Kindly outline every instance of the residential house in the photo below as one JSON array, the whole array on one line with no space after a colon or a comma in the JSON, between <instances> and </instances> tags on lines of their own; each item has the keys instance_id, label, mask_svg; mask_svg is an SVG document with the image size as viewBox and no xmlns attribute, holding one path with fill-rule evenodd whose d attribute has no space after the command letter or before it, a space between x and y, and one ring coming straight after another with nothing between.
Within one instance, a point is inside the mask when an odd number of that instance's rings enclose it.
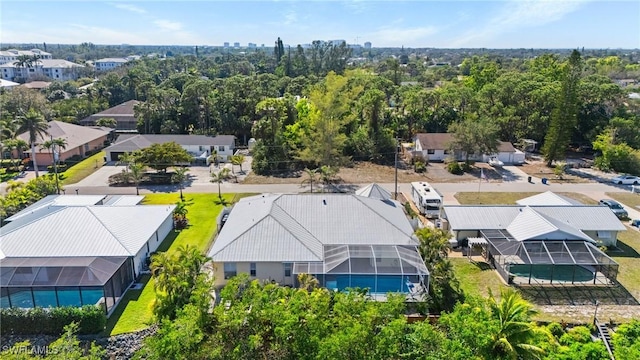
<instances>
[{"instance_id":1,"label":"residential house","mask_svg":"<svg viewBox=\"0 0 640 360\"><path fill-rule=\"evenodd\" d=\"M214 137L202 135L184 135L162 134L124 134L119 136L115 143L106 149L106 157L107 161L117 161L121 155L127 152L131 152L145 148L153 144L159 144L171 142L175 142L180 145L188 152L194 156L195 162L200 162L207 165L209 156L215 153L218 161L226 162L229 156L234 155L235 145L235 136L231 135L219 135Z\"/></svg>"},{"instance_id":2,"label":"residential house","mask_svg":"<svg viewBox=\"0 0 640 360\"><path fill-rule=\"evenodd\" d=\"M449 149L449 145L453 139L453 135L449 133L419 133L414 136L415 152L429 161L443 161L449 157L453 156ZM525 162L525 154L515 148L511 143L501 141L498 146L498 152L495 154L474 154L470 156L470 160L487 162L494 157L506 164L521 164ZM459 161L465 159L464 153L455 154L455 158Z\"/></svg>"},{"instance_id":3,"label":"residential house","mask_svg":"<svg viewBox=\"0 0 640 360\"><path fill-rule=\"evenodd\" d=\"M14 63L16 62L10 62L0 65L1 78L3 79L12 81L16 79L20 79L27 80L36 76L45 76L54 80L63 81L74 80L79 77L79 70L85 67L79 64L60 59L39 59L27 66L19 66Z\"/></svg>"},{"instance_id":4,"label":"residential house","mask_svg":"<svg viewBox=\"0 0 640 360\"><path fill-rule=\"evenodd\" d=\"M615 282L618 266L599 246L615 247L617 243L617 233L627 229L606 206L592 206L578 204L574 201L553 193L544 193L519 200L519 205L483 206L444 206L443 217L443 227L449 229L453 235L451 241L454 246L470 247L477 246L484 248L483 254L496 268L505 281L520 283L546 283L559 282L575 284Z\"/></svg>"},{"instance_id":5,"label":"residential house","mask_svg":"<svg viewBox=\"0 0 640 360\"><path fill-rule=\"evenodd\" d=\"M124 58L105 58L94 61L94 66L97 72L98 71L105 71L112 70L123 65L129 61L128 59Z\"/></svg>"},{"instance_id":6,"label":"residential house","mask_svg":"<svg viewBox=\"0 0 640 360\"><path fill-rule=\"evenodd\" d=\"M40 59L52 59L52 55L49 53L39 49L23 50L10 49L5 51L0 51L0 64L12 63L17 61L19 56L23 56L36 57Z\"/></svg>"},{"instance_id":7,"label":"residential house","mask_svg":"<svg viewBox=\"0 0 640 360\"><path fill-rule=\"evenodd\" d=\"M39 202L26 209L18 216L0 229L0 307L18 307L22 308L93 305L100 304L109 315L138 276L145 271L150 254L154 252L173 228L173 205L138 205L140 197L129 199L103 196L96 204L92 205L100 196L76 200L77 195L63 195L45 201L48 205Z\"/></svg>"},{"instance_id":8,"label":"residential house","mask_svg":"<svg viewBox=\"0 0 640 360\"><path fill-rule=\"evenodd\" d=\"M58 156L60 161L64 161L73 156L85 157L88 152L94 152L103 148L112 129L98 129L86 127L59 121L49 121L46 136L39 135L36 142L36 161L39 166L53 165L53 155L50 149L41 149L40 147L46 140L61 138L65 140L67 144L65 149L60 149ZM29 143L29 134L26 132L18 135L19 138ZM15 154L16 157L31 157L30 150L19 154Z\"/></svg>"},{"instance_id":9,"label":"residential house","mask_svg":"<svg viewBox=\"0 0 640 360\"><path fill-rule=\"evenodd\" d=\"M429 274L417 249L418 241L401 204L394 201L365 197L352 194L264 194L242 199L224 216L226 220L208 254L214 264L216 285L223 286L229 278L241 273L246 273L252 278L293 286L297 286L297 275L304 273L313 275L323 287L339 290L351 287L369 288L371 294L385 294L389 292L412 293L414 289L428 289Z\"/></svg>"},{"instance_id":10,"label":"residential house","mask_svg":"<svg viewBox=\"0 0 640 360\"><path fill-rule=\"evenodd\" d=\"M134 107L140 102L136 100L130 100L90 116L80 121L80 124L84 126L95 126L98 120L106 118L112 118L116 120L116 131L137 131L137 120L134 113Z\"/></svg>"}]
</instances>

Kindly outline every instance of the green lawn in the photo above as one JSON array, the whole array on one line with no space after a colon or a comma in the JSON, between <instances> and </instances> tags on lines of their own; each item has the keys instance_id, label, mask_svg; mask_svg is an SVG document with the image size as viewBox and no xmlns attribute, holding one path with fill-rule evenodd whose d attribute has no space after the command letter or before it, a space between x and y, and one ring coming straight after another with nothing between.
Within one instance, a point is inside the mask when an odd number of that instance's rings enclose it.
<instances>
[{"instance_id":1,"label":"green lawn","mask_svg":"<svg viewBox=\"0 0 640 360\"><path fill-rule=\"evenodd\" d=\"M461 192L454 195L460 204L467 205L515 205L517 200L527 197L539 194L539 192ZM589 205L597 204L597 201L579 193L565 192L560 192L559 194L581 202L584 204Z\"/></svg>"},{"instance_id":2,"label":"green lawn","mask_svg":"<svg viewBox=\"0 0 640 360\"><path fill-rule=\"evenodd\" d=\"M634 228L627 226L627 231L619 232L617 246L624 252L616 251L611 251L607 252L619 265L617 280L635 299L640 301L640 232Z\"/></svg>"},{"instance_id":3,"label":"green lawn","mask_svg":"<svg viewBox=\"0 0 640 360\"><path fill-rule=\"evenodd\" d=\"M471 262L466 258L449 258L455 270L456 276L460 282L461 289L468 295L488 297L490 288L493 295L500 295L500 288L506 288L498 273L494 270L485 262Z\"/></svg>"},{"instance_id":4,"label":"green lawn","mask_svg":"<svg viewBox=\"0 0 640 360\"><path fill-rule=\"evenodd\" d=\"M640 194L635 194L628 192L613 192L609 193L606 193L607 196L637 210L640 210Z\"/></svg>"},{"instance_id":5,"label":"green lawn","mask_svg":"<svg viewBox=\"0 0 640 360\"><path fill-rule=\"evenodd\" d=\"M217 194L199 194L185 193L185 201L192 203L188 207L189 212L187 216L190 223L189 227L180 231L175 231L168 236L159 247L159 251L167 251L172 252L180 246L190 245L198 247L203 253L207 250L214 236L216 229L216 219L223 206L219 202ZM108 319L106 333L111 336L143 329L153 322L153 303L155 299L154 284L153 279L143 278L145 284L143 290L130 290L118 306L115 313ZM143 204L175 204L179 199L179 195L175 193L160 193L146 195ZM247 195L241 194L235 195L231 194L224 194L225 201L231 202Z\"/></svg>"},{"instance_id":6,"label":"green lawn","mask_svg":"<svg viewBox=\"0 0 640 360\"><path fill-rule=\"evenodd\" d=\"M105 151L100 151L102 152L97 153L90 157L83 160L60 174L63 184L72 184L76 183L85 178L93 173L98 169L104 165Z\"/></svg>"}]
</instances>

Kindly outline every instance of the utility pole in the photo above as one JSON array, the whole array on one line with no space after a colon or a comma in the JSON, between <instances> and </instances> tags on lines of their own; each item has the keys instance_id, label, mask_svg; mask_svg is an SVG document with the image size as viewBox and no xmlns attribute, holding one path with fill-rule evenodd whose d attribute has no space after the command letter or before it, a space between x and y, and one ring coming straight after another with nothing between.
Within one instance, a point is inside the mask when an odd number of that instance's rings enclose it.
<instances>
[{"instance_id":1,"label":"utility pole","mask_svg":"<svg viewBox=\"0 0 640 360\"><path fill-rule=\"evenodd\" d=\"M55 179L56 183L57 195L60 195L60 191L58 175L57 166L57 158L59 158L59 153L57 157L56 154L56 145L53 141L53 137L51 134L50 139L52 143L52 148L53 162Z\"/></svg>"},{"instance_id":2,"label":"utility pole","mask_svg":"<svg viewBox=\"0 0 640 360\"><path fill-rule=\"evenodd\" d=\"M395 186L394 199L397 200L398 194L398 156L399 144L399 140L397 136L396 138L395 157L394 165L395 167Z\"/></svg>"}]
</instances>

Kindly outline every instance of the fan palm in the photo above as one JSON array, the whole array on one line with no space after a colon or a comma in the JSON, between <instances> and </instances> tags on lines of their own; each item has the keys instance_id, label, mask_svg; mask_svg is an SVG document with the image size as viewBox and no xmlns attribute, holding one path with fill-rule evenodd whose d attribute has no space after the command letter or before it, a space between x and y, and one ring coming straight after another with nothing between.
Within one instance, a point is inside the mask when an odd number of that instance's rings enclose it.
<instances>
[{"instance_id":1,"label":"fan palm","mask_svg":"<svg viewBox=\"0 0 640 360\"><path fill-rule=\"evenodd\" d=\"M32 109L30 109L25 115L20 117L20 126L18 130L18 133L27 132L29 136L29 143L31 147L31 153L34 170L37 178L39 175L36 157L36 143L39 138L43 138L46 136L49 125L42 114Z\"/></svg>"},{"instance_id":2,"label":"fan palm","mask_svg":"<svg viewBox=\"0 0 640 360\"><path fill-rule=\"evenodd\" d=\"M52 158L52 162L55 163L59 162L59 156L57 160L55 156L56 150L60 153L60 150L65 150L68 144L65 138L57 138L53 139L52 139L44 141L41 145L41 149L45 149L50 151L51 153Z\"/></svg>"},{"instance_id":3,"label":"fan palm","mask_svg":"<svg viewBox=\"0 0 640 360\"><path fill-rule=\"evenodd\" d=\"M538 329L531 320L533 315L537 313L533 308L531 304L522 298L518 292L512 289L506 289L501 292L501 298L498 302L492 295L489 300L489 304L494 318L498 323L497 331L493 336L492 355L497 359L527 359L531 358L535 359L540 358L544 351L540 348L531 344L539 331L543 331Z\"/></svg>"},{"instance_id":4,"label":"fan palm","mask_svg":"<svg viewBox=\"0 0 640 360\"><path fill-rule=\"evenodd\" d=\"M19 158L21 153L30 146L23 139L17 138L7 140L3 143L3 147L8 151L10 156L11 162L16 169L18 169L19 162L14 161L14 150L16 151Z\"/></svg>"},{"instance_id":5,"label":"fan palm","mask_svg":"<svg viewBox=\"0 0 640 360\"><path fill-rule=\"evenodd\" d=\"M218 185L218 191L219 197L222 201L221 190L221 183L225 180L229 178L230 174L230 170L227 168L223 168L217 173L212 173L211 175L212 177L211 182L217 183Z\"/></svg>"}]
</instances>

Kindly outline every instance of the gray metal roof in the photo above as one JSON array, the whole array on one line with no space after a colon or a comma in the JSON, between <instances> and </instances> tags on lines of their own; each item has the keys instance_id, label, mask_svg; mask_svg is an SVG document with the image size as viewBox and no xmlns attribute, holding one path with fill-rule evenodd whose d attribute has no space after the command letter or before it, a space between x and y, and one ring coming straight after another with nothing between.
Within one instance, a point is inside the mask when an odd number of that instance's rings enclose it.
<instances>
[{"instance_id":1,"label":"gray metal roof","mask_svg":"<svg viewBox=\"0 0 640 360\"><path fill-rule=\"evenodd\" d=\"M360 189L356 190L355 194L361 196L383 200L387 200L391 199L391 193L376 183L372 183Z\"/></svg>"},{"instance_id":2,"label":"gray metal roof","mask_svg":"<svg viewBox=\"0 0 640 360\"><path fill-rule=\"evenodd\" d=\"M162 143L175 142L180 145L187 146L233 146L235 143L235 136L231 135L219 135L214 137L202 135L164 134L138 134L140 135L127 136L118 141L104 150L108 152L129 152L145 148L155 143L162 144Z\"/></svg>"},{"instance_id":3,"label":"gray metal roof","mask_svg":"<svg viewBox=\"0 0 640 360\"><path fill-rule=\"evenodd\" d=\"M19 226L10 225L1 228L0 256L9 258L16 257L65 257L88 256L132 256L137 254L147 241L167 218L172 216L174 205L122 206L113 207L96 205L81 207L77 206L59 207L57 210Z\"/></svg>"},{"instance_id":4,"label":"gray metal roof","mask_svg":"<svg viewBox=\"0 0 640 360\"><path fill-rule=\"evenodd\" d=\"M141 203L145 196L131 195L115 195L113 196L108 196L105 200L103 205L108 206L128 206L137 205Z\"/></svg>"},{"instance_id":5,"label":"gray metal roof","mask_svg":"<svg viewBox=\"0 0 640 360\"><path fill-rule=\"evenodd\" d=\"M582 231L625 231L625 227L607 206L568 206L530 206L529 208L547 217ZM444 213L449 222L451 229L455 231L462 230L506 229L513 221L524 207L516 205L512 206L469 206L455 205L453 206L444 206Z\"/></svg>"},{"instance_id":6,"label":"gray metal roof","mask_svg":"<svg viewBox=\"0 0 640 360\"><path fill-rule=\"evenodd\" d=\"M546 191L546 192L538 194L515 201L518 205L541 206L568 205L584 205L578 201L562 195L560 195L550 191Z\"/></svg>"},{"instance_id":7,"label":"gray metal roof","mask_svg":"<svg viewBox=\"0 0 640 360\"><path fill-rule=\"evenodd\" d=\"M100 203L106 196L104 195L49 195L24 209L4 220L8 222L16 220L24 216L32 214L36 211L51 206L72 206L95 205Z\"/></svg>"},{"instance_id":8,"label":"gray metal roof","mask_svg":"<svg viewBox=\"0 0 640 360\"><path fill-rule=\"evenodd\" d=\"M545 239L557 239L561 240L568 239L593 241L590 238L579 230L569 225L539 213L528 207L522 209L513 221L509 225L506 229L516 240Z\"/></svg>"},{"instance_id":9,"label":"gray metal roof","mask_svg":"<svg viewBox=\"0 0 640 360\"><path fill-rule=\"evenodd\" d=\"M413 230L400 205L394 202L387 202L355 195L339 194L286 194L282 195L267 194L243 199L235 205L208 254L216 262L255 261L323 261L323 245L418 245L413 235Z\"/></svg>"}]
</instances>

